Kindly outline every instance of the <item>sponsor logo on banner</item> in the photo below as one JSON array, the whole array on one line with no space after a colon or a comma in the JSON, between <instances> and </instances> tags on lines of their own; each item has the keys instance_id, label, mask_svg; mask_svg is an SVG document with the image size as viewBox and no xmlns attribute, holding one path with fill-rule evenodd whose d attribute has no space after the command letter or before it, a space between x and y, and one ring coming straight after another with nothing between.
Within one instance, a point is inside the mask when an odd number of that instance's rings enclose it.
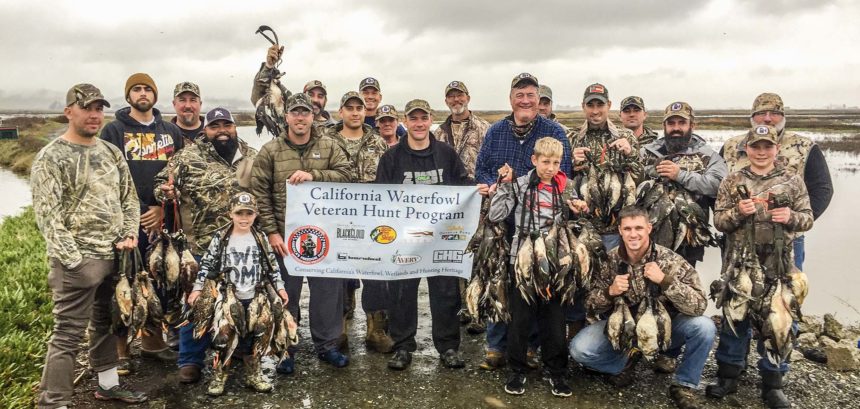
<instances>
[{"instance_id":1,"label":"sponsor logo on banner","mask_svg":"<svg viewBox=\"0 0 860 409\"><path fill-rule=\"evenodd\" d=\"M405 229L405 236L404 241L409 243L432 242L434 237L434 231L426 228L409 228L409 227Z\"/></svg>"},{"instance_id":2,"label":"sponsor logo on banner","mask_svg":"<svg viewBox=\"0 0 860 409\"><path fill-rule=\"evenodd\" d=\"M400 252L396 252L391 258L392 263L398 265L406 265L415 264L419 262L422 258L418 255L402 255L398 253Z\"/></svg>"},{"instance_id":3,"label":"sponsor logo on banner","mask_svg":"<svg viewBox=\"0 0 860 409\"><path fill-rule=\"evenodd\" d=\"M446 230L440 233L440 239L446 241L468 241L471 235L462 228L464 227L457 225L451 225L446 227Z\"/></svg>"},{"instance_id":4,"label":"sponsor logo on banner","mask_svg":"<svg viewBox=\"0 0 860 409\"><path fill-rule=\"evenodd\" d=\"M359 225L354 225L351 223L346 225L337 225L336 234L336 238L346 240L354 241L361 240L365 239L366 235L366 231L364 227Z\"/></svg>"},{"instance_id":5,"label":"sponsor logo on banner","mask_svg":"<svg viewBox=\"0 0 860 409\"><path fill-rule=\"evenodd\" d=\"M341 261L367 261L378 262L382 261L381 257L356 256L353 256L348 253L342 252L337 253L337 259Z\"/></svg>"},{"instance_id":6,"label":"sponsor logo on banner","mask_svg":"<svg viewBox=\"0 0 860 409\"><path fill-rule=\"evenodd\" d=\"M433 255L433 263L462 263L463 257L463 251L459 250L434 250Z\"/></svg>"},{"instance_id":7,"label":"sponsor logo on banner","mask_svg":"<svg viewBox=\"0 0 860 409\"><path fill-rule=\"evenodd\" d=\"M290 234L287 242L290 254L298 262L309 265L317 263L321 261L327 256L330 244L328 236L320 227L307 225L296 229Z\"/></svg>"},{"instance_id":8,"label":"sponsor logo on banner","mask_svg":"<svg viewBox=\"0 0 860 409\"><path fill-rule=\"evenodd\" d=\"M392 227L384 225L375 227L370 234L370 238L377 243L382 244L389 244L395 241L397 237L397 233Z\"/></svg>"}]
</instances>

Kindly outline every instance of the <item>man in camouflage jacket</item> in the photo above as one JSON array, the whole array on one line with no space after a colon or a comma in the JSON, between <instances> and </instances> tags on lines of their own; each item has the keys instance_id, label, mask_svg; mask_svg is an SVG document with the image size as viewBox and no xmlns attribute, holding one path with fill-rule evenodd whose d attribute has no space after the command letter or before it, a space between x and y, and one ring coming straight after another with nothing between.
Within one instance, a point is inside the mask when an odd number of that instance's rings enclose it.
<instances>
[{"instance_id":1,"label":"man in camouflage jacket","mask_svg":"<svg viewBox=\"0 0 860 409\"><path fill-rule=\"evenodd\" d=\"M657 132L644 124L647 117L647 113L642 98L637 96L628 96L621 101L620 108L620 118L623 126L632 131L638 142L641 147L656 140L659 136Z\"/></svg>"},{"instance_id":2,"label":"man in camouflage jacket","mask_svg":"<svg viewBox=\"0 0 860 409\"><path fill-rule=\"evenodd\" d=\"M562 128L566 135L570 133L570 129L565 125L561 123L556 115L553 111L553 94L552 89L548 86L541 84L539 88L539 100L538 111L540 115L558 124Z\"/></svg>"},{"instance_id":3,"label":"man in camouflage jacket","mask_svg":"<svg viewBox=\"0 0 860 409\"><path fill-rule=\"evenodd\" d=\"M70 123L66 132L41 149L36 156L31 169L31 182L36 222L45 240L51 267L47 282L52 292L54 325L47 349L38 402L39 408L61 408L71 404L75 363L78 351L89 326L89 365L98 375L99 383L95 397L103 399L117 399L133 403L146 401L144 394L121 389L118 385L116 337L111 332L111 300L114 292L115 250L131 250L136 247L140 214L139 199L125 158L117 147L96 137L104 119L104 107L110 105L97 88L89 84L77 84L67 92L64 114Z\"/></svg>"},{"instance_id":4,"label":"man in camouflage jacket","mask_svg":"<svg viewBox=\"0 0 860 409\"><path fill-rule=\"evenodd\" d=\"M448 144L454 148L469 173L469 177L474 178L477 158L485 135L490 125L487 121L474 114L469 108L470 98L469 92L465 84L461 81L452 81L446 86L445 95L445 101L451 113L434 133L437 140Z\"/></svg>"},{"instance_id":5,"label":"man in camouflage jacket","mask_svg":"<svg viewBox=\"0 0 860 409\"><path fill-rule=\"evenodd\" d=\"M619 214L620 222L619 229L623 244L609 251L609 261L602 264L598 273L594 276L587 302L588 314L591 320L611 314L618 297L628 306L636 319L640 303L648 297L662 303L671 318L671 341L663 353L672 357L679 356L683 345L684 353L670 387L670 396L680 408L699 407L695 393L717 330L711 319L703 316L707 303L698 274L692 266L676 253L651 241L649 235L652 227L644 210L636 207L626 207ZM573 359L591 369L611 375L610 382L619 387L627 386L634 381L634 367L640 355L636 350L615 350L605 334L606 320L600 320L580 331L570 343L570 352Z\"/></svg>"}]
</instances>

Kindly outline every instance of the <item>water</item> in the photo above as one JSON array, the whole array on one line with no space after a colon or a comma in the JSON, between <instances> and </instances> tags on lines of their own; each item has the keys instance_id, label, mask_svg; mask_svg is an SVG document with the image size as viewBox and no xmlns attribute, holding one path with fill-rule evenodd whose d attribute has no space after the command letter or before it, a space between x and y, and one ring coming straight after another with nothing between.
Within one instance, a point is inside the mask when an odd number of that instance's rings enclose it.
<instances>
[{"instance_id":1,"label":"water","mask_svg":"<svg viewBox=\"0 0 860 409\"><path fill-rule=\"evenodd\" d=\"M0 166L0 192L3 192L3 199L0 203L0 219L12 215L19 213L22 207L29 205L32 201L29 184L27 180Z\"/></svg>"}]
</instances>

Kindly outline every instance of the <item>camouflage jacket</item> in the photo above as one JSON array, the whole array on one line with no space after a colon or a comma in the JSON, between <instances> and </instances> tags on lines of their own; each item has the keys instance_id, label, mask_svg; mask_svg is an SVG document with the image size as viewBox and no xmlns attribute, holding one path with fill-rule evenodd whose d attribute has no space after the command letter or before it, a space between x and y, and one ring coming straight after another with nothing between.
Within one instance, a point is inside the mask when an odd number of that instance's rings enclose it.
<instances>
[{"instance_id":1,"label":"camouflage jacket","mask_svg":"<svg viewBox=\"0 0 860 409\"><path fill-rule=\"evenodd\" d=\"M327 135L334 140L344 151L351 165L351 174L350 179L352 182L365 183L371 183L376 179L376 175L379 159L388 148L388 144L383 140L373 128L366 124L362 124L364 135L360 138L355 140L351 140L344 137L340 133L343 129L343 122L334 126L326 128L328 132Z\"/></svg>"},{"instance_id":2,"label":"camouflage jacket","mask_svg":"<svg viewBox=\"0 0 860 409\"><path fill-rule=\"evenodd\" d=\"M793 132L783 131L779 137L779 152L776 160L790 173L803 177L807 159L814 143L811 139ZM723 154L730 173L738 171L750 165L750 163L745 150L747 134L745 134L733 137L726 141L723 147Z\"/></svg>"},{"instance_id":3,"label":"camouflage jacket","mask_svg":"<svg viewBox=\"0 0 860 409\"><path fill-rule=\"evenodd\" d=\"M215 232L230 222L229 203L232 196L240 191L249 189L251 170L257 152L240 139L238 148L232 162L228 164L216 151L212 144L204 138L198 138L193 145L185 148L169 160L168 165L155 176L154 193L156 200L163 203L168 199L159 187L167 182L169 173L173 173L175 187L180 195L180 208L191 211L180 213L184 216L190 212L191 220L183 220L183 229L190 245L192 254L202 256Z\"/></svg>"},{"instance_id":4,"label":"camouflage jacket","mask_svg":"<svg viewBox=\"0 0 860 409\"><path fill-rule=\"evenodd\" d=\"M140 213L140 203L125 158L118 148L102 139L94 139L95 145L78 145L58 137L40 150L34 160L31 171L31 184L36 222L46 242L48 256L56 259L67 268L76 267L84 257L99 259L114 259L114 241L123 237L137 237Z\"/></svg>"},{"instance_id":5,"label":"camouflage jacket","mask_svg":"<svg viewBox=\"0 0 860 409\"><path fill-rule=\"evenodd\" d=\"M570 133L570 128L560 122L555 113L551 113L548 118L556 123L562 128L566 135Z\"/></svg>"},{"instance_id":6,"label":"camouflage jacket","mask_svg":"<svg viewBox=\"0 0 860 409\"><path fill-rule=\"evenodd\" d=\"M658 139L660 135L655 131L647 126L643 126L643 132L638 138L638 142L640 146L644 146Z\"/></svg>"},{"instance_id":7,"label":"camouflage jacket","mask_svg":"<svg viewBox=\"0 0 860 409\"><path fill-rule=\"evenodd\" d=\"M455 134L452 124L453 122L452 116L449 115L445 121L440 125L434 133L438 141L444 142L453 147L464 164L470 178L474 178L478 153L479 153L483 140L490 125L487 121L479 117L473 112L471 112L468 120L461 129L459 134Z\"/></svg>"},{"instance_id":8,"label":"camouflage jacket","mask_svg":"<svg viewBox=\"0 0 860 409\"><path fill-rule=\"evenodd\" d=\"M749 191L752 198L757 198L763 201L778 195L788 200L788 207L792 210L789 222L784 225L785 239L784 254L790 254L792 248L791 241L801 233L810 229L813 224L812 210L806 188L800 176L793 174L778 164L768 175L758 175L751 172L749 166L727 176L720 186L714 212L714 224L717 229L727 234L726 249L733 249L735 244L741 242L745 233L744 225L747 218L740 214L737 205L741 199L737 190L738 185L745 185ZM762 265L772 269L776 264L772 257L774 240L774 225L766 208L767 203L757 202L753 226L757 252Z\"/></svg>"},{"instance_id":9,"label":"camouflage jacket","mask_svg":"<svg viewBox=\"0 0 860 409\"><path fill-rule=\"evenodd\" d=\"M279 136L263 145L254 162L251 181L251 193L257 198L258 210L257 224L266 235L274 233L284 234L285 224L285 214L287 203L286 182L294 172L300 170L310 173L316 182L349 182L352 166L345 153L332 138L320 134L312 127L309 143L298 147L287 139L287 129Z\"/></svg>"},{"instance_id":10,"label":"camouflage jacket","mask_svg":"<svg viewBox=\"0 0 860 409\"><path fill-rule=\"evenodd\" d=\"M332 127L338 124L338 122L334 120L331 116L329 112L322 110L321 115L323 119L314 118L313 125L314 127L318 128L318 132L322 134L326 133L328 128Z\"/></svg>"},{"instance_id":11,"label":"camouflage jacket","mask_svg":"<svg viewBox=\"0 0 860 409\"><path fill-rule=\"evenodd\" d=\"M725 178L728 172L724 161L720 155L715 151L698 135L693 134L686 150L673 154L668 154L665 145L665 139L661 138L649 144L642 146L640 154L644 168L644 177L649 178L657 178L655 167L661 160L670 160L678 164L681 169L678 175L676 182L692 194L697 201L702 196L715 198L721 181Z\"/></svg>"},{"instance_id":12,"label":"camouflage jacket","mask_svg":"<svg viewBox=\"0 0 860 409\"><path fill-rule=\"evenodd\" d=\"M690 316L700 316L706 311L707 301L698 274L694 268L679 255L667 248L653 243L651 253L634 265L628 265L624 244L609 251L607 262L603 263L592 278L592 285L586 304L589 319L593 321L601 314L607 313L613 308L614 298L609 295L609 288L618 274L629 273L629 290L621 295L628 306L635 309L647 294L649 286L656 286L656 291L670 315L674 316L678 313ZM644 276L644 265L651 261L655 261L666 276L660 285L654 284Z\"/></svg>"}]
</instances>

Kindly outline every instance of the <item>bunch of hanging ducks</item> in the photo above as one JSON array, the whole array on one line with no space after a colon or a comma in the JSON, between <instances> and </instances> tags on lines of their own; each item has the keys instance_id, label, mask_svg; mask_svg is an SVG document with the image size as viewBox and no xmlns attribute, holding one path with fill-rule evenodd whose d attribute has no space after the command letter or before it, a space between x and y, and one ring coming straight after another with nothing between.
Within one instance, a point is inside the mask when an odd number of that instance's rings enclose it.
<instances>
[{"instance_id":1,"label":"bunch of hanging ducks","mask_svg":"<svg viewBox=\"0 0 860 409\"><path fill-rule=\"evenodd\" d=\"M676 251L682 246L693 247L716 246L717 243L709 228L707 212L697 203L690 192L677 183L664 178L646 180L639 185L636 204L649 212L649 221L653 227L651 238L656 243Z\"/></svg>"},{"instance_id":2,"label":"bunch of hanging ducks","mask_svg":"<svg viewBox=\"0 0 860 409\"><path fill-rule=\"evenodd\" d=\"M197 262L190 251L185 234L180 230L170 233L165 230L158 234L156 238L150 242L147 255L147 265L152 276L159 287L164 290L168 304L165 308L164 317L167 324L175 326L179 322L184 301L188 294L192 291L194 282L197 278L199 267Z\"/></svg>"},{"instance_id":3,"label":"bunch of hanging ducks","mask_svg":"<svg viewBox=\"0 0 860 409\"><path fill-rule=\"evenodd\" d=\"M493 322L508 322L511 318L507 308L507 286L509 275L510 244L506 238L508 229L506 222L492 223L488 219L486 214L491 200L485 200L482 204L482 217L476 230L466 247L466 253L473 253L473 273L472 278L466 290L467 311L474 320L479 321L482 317L486 317Z\"/></svg>"},{"instance_id":4,"label":"bunch of hanging ducks","mask_svg":"<svg viewBox=\"0 0 860 409\"><path fill-rule=\"evenodd\" d=\"M579 197L586 202L593 215L597 218L606 226L614 225L617 213L623 207L635 204L636 200L636 177L642 173L642 166L635 158L631 158L614 148L608 147L598 154L586 152L586 159L588 171L577 176L574 181Z\"/></svg>"},{"instance_id":5,"label":"bunch of hanging ducks","mask_svg":"<svg viewBox=\"0 0 860 409\"><path fill-rule=\"evenodd\" d=\"M266 90L263 96L256 102L255 109L256 132L259 137L262 133L263 128L274 137L278 136L286 129L285 114L286 100L291 94L283 84L280 79L283 74L277 68L281 61L280 58L275 65L270 71L269 77L257 79L266 84ZM269 41L272 45L280 46L277 34L269 26L260 26L256 33L261 35ZM274 39L265 34L270 32Z\"/></svg>"},{"instance_id":6,"label":"bunch of hanging ducks","mask_svg":"<svg viewBox=\"0 0 860 409\"><path fill-rule=\"evenodd\" d=\"M638 349L647 360L652 360L656 357L658 352L667 350L671 343L671 318L660 296L656 284L650 282L646 283L646 292L636 307L635 319L623 295L615 296L613 310L608 319L605 329L605 333L614 350L629 352L634 348ZM625 271L618 274L624 274L629 267L625 264Z\"/></svg>"},{"instance_id":7,"label":"bunch of hanging ducks","mask_svg":"<svg viewBox=\"0 0 860 409\"><path fill-rule=\"evenodd\" d=\"M127 338L126 342L130 343L137 337L153 328L162 328L164 316L162 306L155 292L150 275L143 267L139 251L135 249L122 251L120 255L120 263L119 280L116 285L112 302L112 325L114 332L118 332L122 329L126 329Z\"/></svg>"}]
</instances>

